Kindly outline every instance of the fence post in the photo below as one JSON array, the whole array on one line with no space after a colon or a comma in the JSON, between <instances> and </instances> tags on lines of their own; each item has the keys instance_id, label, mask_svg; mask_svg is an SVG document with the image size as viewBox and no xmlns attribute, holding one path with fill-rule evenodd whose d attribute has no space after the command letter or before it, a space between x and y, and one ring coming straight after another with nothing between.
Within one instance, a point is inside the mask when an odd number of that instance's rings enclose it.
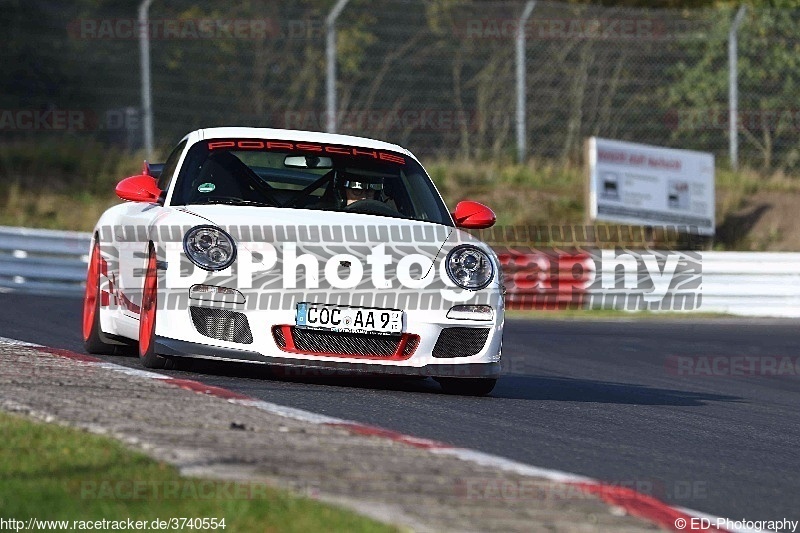
<instances>
[{"instance_id":1,"label":"fence post","mask_svg":"<svg viewBox=\"0 0 800 533\"><path fill-rule=\"evenodd\" d=\"M738 29L741 23L745 13L745 5L739 7L729 32L728 52L729 66L729 131L730 153L730 162L731 166L734 171L738 170L738 41Z\"/></svg>"},{"instance_id":2,"label":"fence post","mask_svg":"<svg viewBox=\"0 0 800 533\"><path fill-rule=\"evenodd\" d=\"M516 37L516 110L517 156L518 163L523 164L526 158L526 81L526 35L525 26L536 4L536 0L528 0L525 5L517 26Z\"/></svg>"},{"instance_id":3,"label":"fence post","mask_svg":"<svg viewBox=\"0 0 800 533\"><path fill-rule=\"evenodd\" d=\"M336 107L337 103L336 96L336 62L337 58L336 43L336 33L335 26L336 20L345 7L349 0L338 0L337 2L326 18L326 57L327 65L326 88L326 131L329 133L336 133L337 127Z\"/></svg>"},{"instance_id":4,"label":"fence post","mask_svg":"<svg viewBox=\"0 0 800 533\"><path fill-rule=\"evenodd\" d=\"M144 146L147 159L151 160L153 156L153 122L151 82L150 73L150 54L149 31L149 21L148 10L153 0L143 0L139 6L138 12L140 55L140 73L141 81L142 103Z\"/></svg>"}]
</instances>

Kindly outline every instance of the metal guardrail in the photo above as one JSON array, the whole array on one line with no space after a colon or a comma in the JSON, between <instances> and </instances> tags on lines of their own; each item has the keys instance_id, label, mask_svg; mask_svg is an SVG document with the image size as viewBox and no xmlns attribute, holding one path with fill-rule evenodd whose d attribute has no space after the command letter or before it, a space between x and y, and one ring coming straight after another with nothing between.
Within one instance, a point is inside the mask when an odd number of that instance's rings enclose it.
<instances>
[{"instance_id":1,"label":"metal guardrail","mask_svg":"<svg viewBox=\"0 0 800 533\"><path fill-rule=\"evenodd\" d=\"M11 227L0 227L0 290L20 290L31 293L58 295L78 295L83 293L83 286L85 282L91 233Z\"/></svg>"},{"instance_id":2,"label":"metal guardrail","mask_svg":"<svg viewBox=\"0 0 800 533\"><path fill-rule=\"evenodd\" d=\"M702 304L698 311L709 312L720 312L740 315L763 316L800 317L800 253L766 252L705 252L701 254L702 266Z\"/></svg>"},{"instance_id":3,"label":"metal guardrail","mask_svg":"<svg viewBox=\"0 0 800 533\"><path fill-rule=\"evenodd\" d=\"M702 276L701 304L692 311L725 313L754 316L800 317L800 253L764 252L701 252ZM79 295L83 292L90 242L90 233L10 227L0 227L0 291L17 290L30 293L60 295ZM569 269L555 268L552 281L557 290L541 291L537 298L536 290L518 283L526 275L525 270L530 269L534 277L541 276L542 257L538 256L509 258L506 250L500 253L506 269L509 307L534 307L548 309L558 308L557 304L569 300L574 304L582 305L590 300L583 297L588 293L568 295L558 291L559 278L570 276ZM585 261L589 256L582 254L572 257L577 261Z\"/></svg>"},{"instance_id":4,"label":"metal guardrail","mask_svg":"<svg viewBox=\"0 0 800 533\"><path fill-rule=\"evenodd\" d=\"M676 298L674 306L668 304L660 311L719 313L747 316L780 317L800 317L800 253L770 252L698 252L700 268L697 288L682 292L677 288L670 288L672 297L695 293L691 299L692 305L690 309L681 309L681 300ZM588 288L583 300L594 308L611 308L610 291L601 288L596 281ZM603 264L596 273L597 279L604 274L610 274L621 286L622 272L613 270L615 266ZM648 277L639 267L638 278ZM625 309L621 305L614 308ZM603 305L596 304L603 301Z\"/></svg>"}]
</instances>

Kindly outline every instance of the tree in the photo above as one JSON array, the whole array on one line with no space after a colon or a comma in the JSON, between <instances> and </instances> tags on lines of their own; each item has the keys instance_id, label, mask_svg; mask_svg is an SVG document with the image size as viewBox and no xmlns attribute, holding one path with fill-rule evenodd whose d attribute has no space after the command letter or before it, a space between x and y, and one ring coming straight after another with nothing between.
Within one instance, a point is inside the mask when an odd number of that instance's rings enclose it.
<instances>
[{"instance_id":1,"label":"tree","mask_svg":"<svg viewBox=\"0 0 800 533\"><path fill-rule=\"evenodd\" d=\"M787 8L749 8L738 33L738 74L739 105L738 122L742 160L765 171L796 169L800 163L800 153L797 139L800 128L800 114L797 110L797 92L800 85L800 35L797 30L800 12ZM734 7L725 7L718 10L719 23L712 26L710 35L687 38L683 44L695 61L682 61L670 72L675 80L666 91L666 100L673 113L676 126L673 136L685 139L699 148L712 150L719 147L720 142L728 143L728 77L727 40L731 22L735 13Z\"/></svg>"}]
</instances>

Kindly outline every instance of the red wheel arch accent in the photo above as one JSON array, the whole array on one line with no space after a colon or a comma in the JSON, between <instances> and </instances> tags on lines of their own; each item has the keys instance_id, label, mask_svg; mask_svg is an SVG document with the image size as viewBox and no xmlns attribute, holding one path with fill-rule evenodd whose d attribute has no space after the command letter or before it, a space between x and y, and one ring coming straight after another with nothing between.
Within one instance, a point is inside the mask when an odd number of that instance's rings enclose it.
<instances>
[{"instance_id":1,"label":"red wheel arch accent","mask_svg":"<svg viewBox=\"0 0 800 533\"><path fill-rule=\"evenodd\" d=\"M87 341L91 335L92 330L97 310L97 302L99 295L99 286L100 264L101 259L99 243L95 240L92 250L87 275L84 302L82 328L83 340Z\"/></svg>"},{"instance_id":2,"label":"red wheel arch accent","mask_svg":"<svg viewBox=\"0 0 800 533\"><path fill-rule=\"evenodd\" d=\"M139 356L143 357L148 354L152 345L155 331L157 303L157 262L155 252L151 245L148 257L140 314L139 335Z\"/></svg>"}]
</instances>

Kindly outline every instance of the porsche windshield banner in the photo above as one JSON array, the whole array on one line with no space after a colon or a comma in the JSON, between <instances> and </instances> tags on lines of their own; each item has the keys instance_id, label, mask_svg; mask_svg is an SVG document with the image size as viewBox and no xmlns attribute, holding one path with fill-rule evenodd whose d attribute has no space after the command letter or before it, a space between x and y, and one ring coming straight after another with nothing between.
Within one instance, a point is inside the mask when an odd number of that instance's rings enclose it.
<instances>
[{"instance_id":1,"label":"porsche windshield banner","mask_svg":"<svg viewBox=\"0 0 800 533\"><path fill-rule=\"evenodd\" d=\"M208 151L224 149L235 150L257 150L291 152L295 152L320 155L321 154L338 155L369 158L380 161L395 163L403 165L406 161L404 157L390 152L354 147L316 143L310 143L276 140L265 140L248 139L244 140L216 140L208 142Z\"/></svg>"}]
</instances>

